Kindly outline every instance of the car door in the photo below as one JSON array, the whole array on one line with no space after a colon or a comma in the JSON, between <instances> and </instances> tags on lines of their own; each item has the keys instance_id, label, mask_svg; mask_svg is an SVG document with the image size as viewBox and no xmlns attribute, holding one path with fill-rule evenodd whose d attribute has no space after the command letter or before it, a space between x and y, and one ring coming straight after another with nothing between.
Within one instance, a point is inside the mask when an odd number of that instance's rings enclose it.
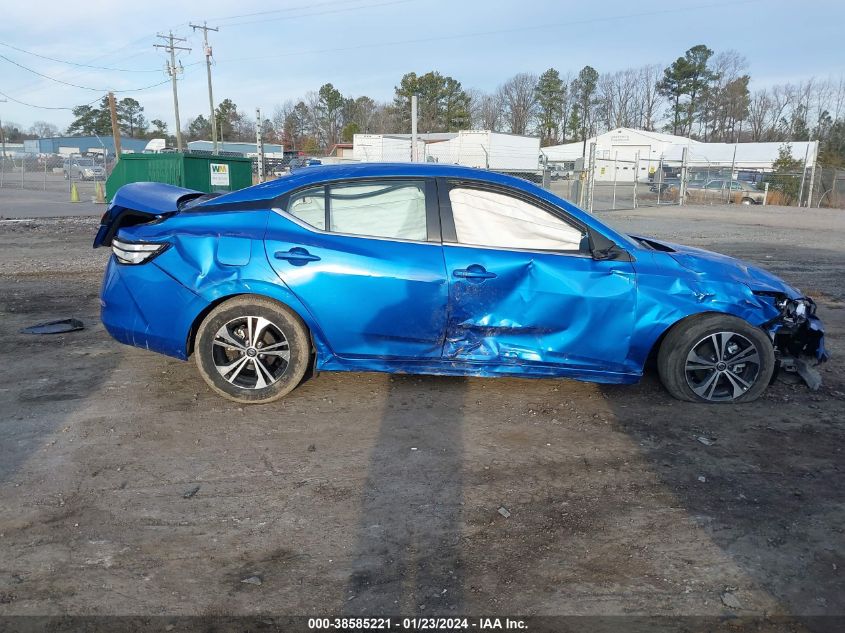
<instances>
[{"instance_id":1,"label":"car door","mask_svg":"<svg viewBox=\"0 0 845 633\"><path fill-rule=\"evenodd\" d=\"M626 361L636 313L636 281L631 261L597 260L590 255L586 228L558 208L524 194L479 184L441 181L439 185L444 241L443 250L449 282L449 306L443 359L475 362L557 366L575 371L626 372L635 368Z\"/></svg>"},{"instance_id":2,"label":"car door","mask_svg":"<svg viewBox=\"0 0 845 633\"><path fill-rule=\"evenodd\" d=\"M350 181L311 186L284 197L269 218L265 241L268 259L280 278L299 298L315 318L333 352L342 358L370 358L439 359L445 334L445 314L448 294L439 233L439 219L434 181L421 179L380 179Z\"/></svg>"}]
</instances>

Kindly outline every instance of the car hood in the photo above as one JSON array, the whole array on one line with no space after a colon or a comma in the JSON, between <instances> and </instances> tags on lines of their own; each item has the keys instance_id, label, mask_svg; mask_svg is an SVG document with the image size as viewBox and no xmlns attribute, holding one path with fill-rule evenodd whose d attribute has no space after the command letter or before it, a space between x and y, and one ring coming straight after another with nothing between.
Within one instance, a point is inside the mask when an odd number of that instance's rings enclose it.
<instances>
[{"instance_id":1,"label":"car hood","mask_svg":"<svg viewBox=\"0 0 845 633\"><path fill-rule=\"evenodd\" d=\"M733 281L747 285L752 291L773 292L782 293L793 299L803 296L800 292L775 275L763 269L741 260L715 252L641 236L631 236L638 241L644 241L653 248L670 257L683 267L697 274L728 281Z\"/></svg>"}]
</instances>

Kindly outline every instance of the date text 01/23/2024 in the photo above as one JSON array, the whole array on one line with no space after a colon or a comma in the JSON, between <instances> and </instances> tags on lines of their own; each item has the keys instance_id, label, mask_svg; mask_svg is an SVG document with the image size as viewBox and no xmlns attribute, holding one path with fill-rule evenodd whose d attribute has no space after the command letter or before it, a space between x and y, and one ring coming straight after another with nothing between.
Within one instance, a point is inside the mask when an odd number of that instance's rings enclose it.
<instances>
[{"instance_id":1,"label":"date text 01/23/2024","mask_svg":"<svg viewBox=\"0 0 845 633\"><path fill-rule=\"evenodd\" d=\"M393 618L376 617L372 618L360 617L346 617L342 618L308 618L308 630L357 630L412 631L491 630L523 630L527 628L526 623L520 619L490 617L468 618L441 618L437 617Z\"/></svg>"}]
</instances>

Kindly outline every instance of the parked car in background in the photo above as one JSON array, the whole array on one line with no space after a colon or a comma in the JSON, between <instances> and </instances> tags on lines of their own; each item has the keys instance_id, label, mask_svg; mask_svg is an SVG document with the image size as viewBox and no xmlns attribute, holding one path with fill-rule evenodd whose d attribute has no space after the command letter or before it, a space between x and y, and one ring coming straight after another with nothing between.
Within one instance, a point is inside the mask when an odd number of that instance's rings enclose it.
<instances>
[{"instance_id":1,"label":"parked car in background","mask_svg":"<svg viewBox=\"0 0 845 633\"><path fill-rule=\"evenodd\" d=\"M101 318L107 330L118 341L186 360L193 355L200 374L214 392L238 402L270 402L288 394L312 371L370 371L485 376L562 377L601 383L633 383L641 378L647 360L655 357L662 382L675 398L701 402L748 402L762 395L779 363L826 360L822 328L813 301L769 272L723 255L619 232L547 190L525 180L485 170L447 165L359 163L308 168L260 185L218 196L158 183L132 183L118 190L101 224L93 245L112 248L101 291Z\"/></svg>"},{"instance_id":2,"label":"parked car in background","mask_svg":"<svg viewBox=\"0 0 845 633\"><path fill-rule=\"evenodd\" d=\"M69 158L64 160L63 165L63 174L65 179L78 180L105 180L105 169L92 158L81 158Z\"/></svg>"},{"instance_id":3,"label":"parked car in background","mask_svg":"<svg viewBox=\"0 0 845 633\"><path fill-rule=\"evenodd\" d=\"M734 203L746 205L761 204L765 203L765 192L759 190L745 182L735 180L719 179L711 179L699 187L687 185L687 197L694 202L709 202Z\"/></svg>"}]
</instances>

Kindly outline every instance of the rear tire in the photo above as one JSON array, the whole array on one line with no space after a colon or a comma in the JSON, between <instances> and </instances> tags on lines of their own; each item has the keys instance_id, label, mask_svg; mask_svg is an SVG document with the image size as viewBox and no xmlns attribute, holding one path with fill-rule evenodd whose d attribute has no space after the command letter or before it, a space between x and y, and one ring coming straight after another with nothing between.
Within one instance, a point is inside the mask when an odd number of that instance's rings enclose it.
<instances>
[{"instance_id":1,"label":"rear tire","mask_svg":"<svg viewBox=\"0 0 845 633\"><path fill-rule=\"evenodd\" d=\"M218 394L234 402L255 404L268 403L284 397L300 383L307 369L310 355L310 340L306 326L296 314L286 307L267 298L251 295L244 295L226 301L211 311L202 322L195 337L194 354L199 372L210 388Z\"/></svg>"},{"instance_id":2,"label":"rear tire","mask_svg":"<svg viewBox=\"0 0 845 633\"><path fill-rule=\"evenodd\" d=\"M766 390L775 368L775 359L773 346L766 333L737 317L721 314L707 314L686 320L673 327L664 339L658 352L658 371L662 382L671 395L677 399L692 402L725 403L752 402Z\"/></svg>"}]
</instances>

